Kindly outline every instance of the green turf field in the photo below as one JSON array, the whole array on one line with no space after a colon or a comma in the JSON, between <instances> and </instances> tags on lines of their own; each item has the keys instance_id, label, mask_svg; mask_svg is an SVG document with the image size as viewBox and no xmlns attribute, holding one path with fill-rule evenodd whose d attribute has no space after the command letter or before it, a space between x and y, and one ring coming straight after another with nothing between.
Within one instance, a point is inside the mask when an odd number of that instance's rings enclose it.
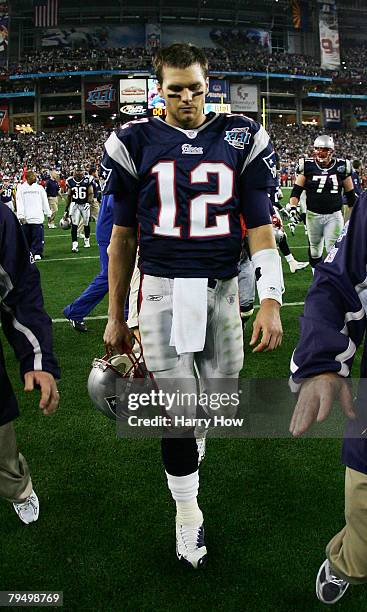
<instances>
[{"instance_id":1,"label":"green turf field","mask_svg":"<svg viewBox=\"0 0 367 612\"><path fill-rule=\"evenodd\" d=\"M40 499L41 511L38 524L23 526L9 505L0 500L0 590L63 590L65 611L91 610L101 612L194 610L220 610L232 612L292 612L322 610L314 595L315 574L324 558L324 547L332 535L343 526L343 469L339 460L341 441L305 439L210 440L201 472L200 504L204 512L209 560L206 570L198 574L182 568L175 559L174 508L168 492L161 464L159 440L118 440L113 424L92 409L87 395L86 382L92 359L103 352L102 338L105 321L99 318L88 321L89 334L77 334L63 319L62 308L79 294L99 269L97 245L92 234L92 248L72 255L70 234L59 229L46 230L45 259L39 263L46 307L53 320L55 346L62 368L62 379L59 384L61 401L59 413L47 419L36 409L36 397L21 395L15 359L4 342L10 375L21 399L22 417L16 423L19 446L30 464L35 488ZM298 318L302 311L302 304L312 273L307 269L292 275L284 261L286 291L282 313L284 340L278 352L254 355L247 351L246 377L287 378L290 357L298 336ZM365 587L353 587L338 605L349 611L365 610ZM302 261L308 257L303 229L298 225L295 237L288 236L296 258ZM96 317L107 314L107 303L105 299L92 314Z\"/></svg>"}]
</instances>

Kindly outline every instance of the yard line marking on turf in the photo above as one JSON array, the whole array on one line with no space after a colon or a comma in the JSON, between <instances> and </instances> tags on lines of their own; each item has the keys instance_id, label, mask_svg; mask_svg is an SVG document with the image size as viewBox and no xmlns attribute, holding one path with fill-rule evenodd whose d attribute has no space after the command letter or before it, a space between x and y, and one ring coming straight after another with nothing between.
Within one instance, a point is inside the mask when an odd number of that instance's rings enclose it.
<instances>
[{"instance_id":1,"label":"yard line marking on turf","mask_svg":"<svg viewBox=\"0 0 367 612\"><path fill-rule=\"evenodd\" d=\"M108 315L100 315L96 316L90 316L84 317L84 320L91 320L89 321L98 320L104 320L108 319ZM284 303L282 308L286 307L290 307L303 306L305 302L293 302L289 303ZM63 318L54 318L53 320L52 318L52 323L67 323L69 319ZM255 305L255 309L259 309L259 305Z\"/></svg>"},{"instance_id":2,"label":"yard line marking on turf","mask_svg":"<svg viewBox=\"0 0 367 612\"><path fill-rule=\"evenodd\" d=\"M99 259L99 255L95 256L81 256L61 258L47 259L43 259L37 262L38 263L58 262L59 261L73 261L73 262L82 260L95 259Z\"/></svg>"},{"instance_id":3,"label":"yard line marking on turf","mask_svg":"<svg viewBox=\"0 0 367 612\"><path fill-rule=\"evenodd\" d=\"M70 238L70 232L66 231L65 233L61 234L45 234L45 238L54 238L63 237ZM94 236L95 236L95 233L92 233L89 235Z\"/></svg>"}]
</instances>

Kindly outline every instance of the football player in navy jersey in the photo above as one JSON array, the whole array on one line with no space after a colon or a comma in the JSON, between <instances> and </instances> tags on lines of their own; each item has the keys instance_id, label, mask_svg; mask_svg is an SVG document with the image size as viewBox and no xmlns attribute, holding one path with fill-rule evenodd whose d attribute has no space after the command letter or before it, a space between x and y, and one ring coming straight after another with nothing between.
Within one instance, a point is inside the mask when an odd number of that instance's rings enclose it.
<instances>
[{"instance_id":1,"label":"football player in navy jersey","mask_svg":"<svg viewBox=\"0 0 367 612\"><path fill-rule=\"evenodd\" d=\"M367 582L367 391L366 383L367 365L366 313L367 309L366 278L367 256L367 193L363 192L353 207L351 217L329 254L316 270L314 280L305 302L304 314L301 320L301 336L291 361L292 385L299 395L290 426L291 433L295 436L302 436L314 422L320 423L326 419L332 410L334 401L338 399L348 420L343 442L342 461L346 467L345 482L345 527L331 539L326 548L326 559L320 567L316 581L316 595L323 603L333 604L343 596L350 583L359 584ZM364 340L364 347L360 369L360 378L356 397L353 401L349 379L357 350Z\"/></svg>"},{"instance_id":2,"label":"football player in navy jersey","mask_svg":"<svg viewBox=\"0 0 367 612\"><path fill-rule=\"evenodd\" d=\"M78 252L78 240L77 236L78 230L78 224L82 219L84 226L84 248L90 248L90 211L94 196L92 186L89 177L85 173L80 165L77 165L72 176L68 178L66 182L67 192L67 202L64 217L70 217L71 221L72 252Z\"/></svg>"},{"instance_id":3,"label":"football player in navy jersey","mask_svg":"<svg viewBox=\"0 0 367 612\"><path fill-rule=\"evenodd\" d=\"M344 223L342 211L343 201L342 197L344 192L348 206L352 207L355 200L355 195L353 183L351 176L352 170L350 160L336 157L334 153L334 142L332 136L323 135L316 138L314 142L314 158L301 158L298 163L297 178L291 194L290 203L290 211L292 215L297 216L296 208L299 202L302 192L306 190L306 203L307 209L306 222L309 244L309 260L313 269L322 259L324 245L328 253L342 231Z\"/></svg>"},{"instance_id":4,"label":"football player in navy jersey","mask_svg":"<svg viewBox=\"0 0 367 612\"><path fill-rule=\"evenodd\" d=\"M9 178L4 176L2 184L0 191L0 202L6 205L14 212L15 210L15 201L14 188L11 184Z\"/></svg>"},{"instance_id":5,"label":"football player in navy jersey","mask_svg":"<svg viewBox=\"0 0 367 612\"><path fill-rule=\"evenodd\" d=\"M237 267L241 249L240 215L244 215L261 306L254 323L251 344L254 352L273 350L279 346L282 336L279 311L282 300L283 284L281 265L274 238L269 209L269 189L276 185L276 160L268 134L258 123L246 117L231 115L204 114L205 93L208 88L206 55L199 48L185 44L175 44L158 52L154 63L160 95L166 100L166 119L143 118L124 125L110 136L106 143L100 174L104 184L104 193L114 195L114 225L109 251L109 317L104 336L106 347L121 354L132 348L131 334L123 318L123 307L134 267L138 231L141 278L139 325L146 364L160 387L171 380L173 387L188 394L198 392L194 366L200 374L200 388L209 395L223 382L237 392L238 376L243 364L243 337L238 301ZM198 448L194 430L196 407L184 404L177 416L190 419L186 428L175 427L176 405L169 411L174 427L162 438L162 455L170 491L176 503L176 551L179 559L195 568L203 567L207 556L204 540L203 517L197 501L199 485Z\"/></svg>"}]
</instances>

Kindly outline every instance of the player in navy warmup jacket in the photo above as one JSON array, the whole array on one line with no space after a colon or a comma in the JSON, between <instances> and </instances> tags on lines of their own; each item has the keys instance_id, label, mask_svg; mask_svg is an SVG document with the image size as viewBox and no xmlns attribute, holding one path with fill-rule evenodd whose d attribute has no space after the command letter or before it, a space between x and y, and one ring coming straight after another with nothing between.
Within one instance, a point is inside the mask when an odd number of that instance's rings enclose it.
<instances>
[{"instance_id":1,"label":"player in navy warmup jacket","mask_svg":"<svg viewBox=\"0 0 367 612\"><path fill-rule=\"evenodd\" d=\"M58 394L55 379L60 377L58 365L52 349L52 334L51 321L44 309L39 273L29 250L20 225L15 215L5 206L0 206L0 312L2 328L20 363L20 374L25 384L25 390L30 391L39 385L41 392L40 407L45 414L50 414L56 409L58 402ZM24 457L18 452L12 422L19 414L18 405L6 371L3 352L0 344L0 495L13 503L16 511L23 522L28 523L38 519L38 499L33 490L28 467Z\"/></svg>"},{"instance_id":2,"label":"player in navy warmup jacket","mask_svg":"<svg viewBox=\"0 0 367 612\"><path fill-rule=\"evenodd\" d=\"M365 336L358 391L354 405L347 381L358 346L362 343L366 329L367 293L367 194L362 192L355 205L350 220L323 263L319 264L305 302L304 314L301 318L301 337L291 361L292 383L296 389L302 385L289 430L296 436L302 435L315 420L324 420L330 412L334 400L338 397L349 420L344 437L342 459L346 467L345 501L346 505L346 527L329 542L326 551L327 559L321 567L317 579L317 594L320 600L326 603L333 603L343 595L349 583L367 582L367 384L367 342Z\"/></svg>"}]
</instances>

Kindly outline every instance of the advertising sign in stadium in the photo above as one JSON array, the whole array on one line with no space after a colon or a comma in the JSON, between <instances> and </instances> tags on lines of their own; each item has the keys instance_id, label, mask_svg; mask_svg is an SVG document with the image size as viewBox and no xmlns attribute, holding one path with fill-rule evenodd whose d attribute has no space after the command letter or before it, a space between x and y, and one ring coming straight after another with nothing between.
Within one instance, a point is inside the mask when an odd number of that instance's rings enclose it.
<instances>
[{"instance_id":1,"label":"advertising sign in stadium","mask_svg":"<svg viewBox=\"0 0 367 612\"><path fill-rule=\"evenodd\" d=\"M205 105L204 110L206 114L210 112L213 112L221 114L226 114L231 113L231 104L223 104L209 103L205 103Z\"/></svg>"},{"instance_id":2,"label":"advertising sign in stadium","mask_svg":"<svg viewBox=\"0 0 367 612\"><path fill-rule=\"evenodd\" d=\"M142 116L146 114L147 112L147 104L143 103L145 104L126 104L121 106L119 111L123 114L131 116Z\"/></svg>"},{"instance_id":3,"label":"advertising sign in stadium","mask_svg":"<svg viewBox=\"0 0 367 612\"><path fill-rule=\"evenodd\" d=\"M149 78L148 81L148 114L155 116L165 116L165 100L158 92L157 87L158 83L157 79Z\"/></svg>"},{"instance_id":4,"label":"advertising sign in stadium","mask_svg":"<svg viewBox=\"0 0 367 612\"><path fill-rule=\"evenodd\" d=\"M85 89L85 101L86 109L89 110L103 109L108 111L115 110L116 106L116 89L112 83L101 84L86 84Z\"/></svg>"},{"instance_id":5,"label":"advertising sign in stadium","mask_svg":"<svg viewBox=\"0 0 367 612\"><path fill-rule=\"evenodd\" d=\"M146 79L120 79L120 106L127 104L147 104L147 83Z\"/></svg>"},{"instance_id":6,"label":"advertising sign in stadium","mask_svg":"<svg viewBox=\"0 0 367 612\"><path fill-rule=\"evenodd\" d=\"M229 84L227 80L221 79L215 79L209 78L209 91L206 97L206 102L209 104L225 104L229 102Z\"/></svg>"},{"instance_id":7,"label":"advertising sign in stadium","mask_svg":"<svg viewBox=\"0 0 367 612\"><path fill-rule=\"evenodd\" d=\"M242 83L232 83L230 87L230 93L231 107L233 112L258 112L258 87L255 85L250 85Z\"/></svg>"}]
</instances>

